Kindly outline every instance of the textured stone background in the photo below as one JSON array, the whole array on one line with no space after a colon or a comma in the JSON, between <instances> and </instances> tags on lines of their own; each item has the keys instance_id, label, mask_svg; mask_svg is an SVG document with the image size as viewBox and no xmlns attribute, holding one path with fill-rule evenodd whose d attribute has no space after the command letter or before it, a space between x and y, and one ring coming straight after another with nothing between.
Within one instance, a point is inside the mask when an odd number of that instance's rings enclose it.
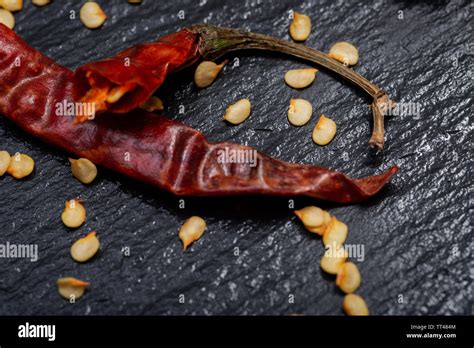
<instances>
[{"instance_id":1,"label":"textured stone background","mask_svg":"<svg viewBox=\"0 0 474 348\"><path fill-rule=\"evenodd\" d=\"M78 12L82 1L58 1L44 8L35 8L28 0L23 11L16 15L18 32L29 44L69 67L113 54L131 45L150 40L188 25L203 22L252 30L288 39L289 11L293 9L310 15L314 29L306 45L325 51L336 41L347 40L358 46L361 58L356 70L385 89L395 101L421 104L421 116L395 116L388 119L386 149L383 154L374 154L367 146L371 125L367 96L324 70L318 73L316 84L302 91L290 90L283 82L284 71L305 64L282 56L258 53L238 53L240 67L227 66L212 87L199 91L192 83L192 73L182 73L159 93L166 105L166 113L203 131L211 139L246 143L283 160L328 166L355 176L369 175L397 163L402 170L378 197L364 204L349 206L329 205L309 199L295 198L296 207L318 203L350 226L348 242L365 245L365 260L358 263L364 280L358 293L365 297L374 315L472 314L472 226L469 219L472 158L473 55L472 26L473 7L471 1L373 1L370 5L345 1L167 1L146 1L140 7L117 1L100 1L109 18L104 27L93 32L83 27L78 19L69 20L70 10ZM40 261L0 259L0 314L308 314L341 315L342 294L335 287L333 278L322 273L318 262L324 251L320 240L306 232L288 208L288 200L257 197L218 199L186 199L186 209L179 209L177 198L102 169L99 178L87 188L71 177L66 154L28 136L4 119L0 119L0 148L27 153L36 160L37 169L31 178L18 182L7 176L0 179L0 242L39 244ZM311 132L316 118L300 129L289 125L285 116L289 98L299 96L311 100L316 114L325 113L338 123L338 135L328 147L320 148L312 143ZM80 266L69 258L70 243L94 228L98 233L103 248L93 261ZM184 254L176 233L183 219L198 213L208 221L208 232ZM67 274L93 282L89 292L73 306L58 296L54 280ZM89 215L86 225L72 232L61 224L60 213L66 200L78 196L84 198ZM221 121L222 113L228 104L240 97L249 97L254 105L251 118L241 126L232 127ZM131 255L125 258L120 250L129 246ZM185 294L185 304L178 303L179 294ZM180 10L186 11L184 21L177 17ZM185 106L185 115L178 113L180 105ZM289 303L289 294L294 294L294 303ZM402 294L405 303L397 302Z\"/></svg>"}]
</instances>

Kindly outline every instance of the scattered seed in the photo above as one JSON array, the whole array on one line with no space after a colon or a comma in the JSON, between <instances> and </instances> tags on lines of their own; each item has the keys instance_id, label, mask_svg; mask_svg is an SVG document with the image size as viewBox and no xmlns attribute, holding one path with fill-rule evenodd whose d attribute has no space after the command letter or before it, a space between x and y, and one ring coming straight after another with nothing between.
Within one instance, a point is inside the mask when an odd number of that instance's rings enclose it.
<instances>
[{"instance_id":1,"label":"scattered seed","mask_svg":"<svg viewBox=\"0 0 474 348\"><path fill-rule=\"evenodd\" d=\"M0 151L0 177L4 175L7 171L8 168L10 164L11 158L10 154L6 151Z\"/></svg>"},{"instance_id":2,"label":"scattered seed","mask_svg":"<svg viewBox=\"0 0 474 348\"><path fill-rule=\"evenodd\" d=\"M3 24L10 29L13 29L15 25L15 19L11 12L8 11L3 9L0 9L0 23Z\"/></svg>"},{"instance_id":3,"label":"scattered seed","mask_svg":"<svg viewBox=\"0 0 474 348\"><path fill-rule=\"evenodd\" d=\"M23 6L23 0L1 0L0 3L1 7L8 11L13 12L22 10Z\"/></svg>"},{"instance_id":4,"label":"scattered seed","mask_svg":"<svg viewBox=\"0 0 474 348\"><path fill-rule=\"evenodd\" d=\"M141 4L143 0L128 0L128 3L133 4Z\"/></svg>"},{"instance_id":5,"label":"scattered seed","mask_svg":"<svg viewBox=\"0 0 474 348\"><path fill-rule=\"evenodd\" d=\"M313 131L312 136L313 141L317 144L322 146L326 145L330 143L334 137L336 133L336 123L332 120L328 118L323 115L321 115Z\"/></svg>"},{"instance_id":6,"label":"scattered seed","mask_svg":"<svg viewBox=\"0 0 474 348\"><path fill-rule=\"evenodd\" d=\"M52 1L50 0L32 0L32 3L37 6L44 6L50 3Z\"/></svg>"},{"instance_id":7,"label":"scattered seed","mask_svg":"<svg viewBox=\"0 0 474 348\"><path fill-rule=\"evenodd\" d=\"M311 68L307 69L295 69L287 71L284 78L285 82L291 87L298 89L308 87L315 80L317 69Z\"/></svg>"},{"instance_id":8,"label":"scattered seed","mask_svg":"<svg viewBox=\"0 0 474 348\"><path fill-rule=\"evenodd\" d=\"M343 292L347 293L351 293L355 292L360 285L361 281L361 276L359 271L357 267L353 262L347 262L341 265L337 273L336 284Z\"/></svg>"},{"instance_id":9,"label":"scattered seed","mask_svg":"<svg viewBox=\"0 0 474 348\"><path fill-rule=\"evenodd\" d=\"M149 112L159 111L164 110L164 106L162 100L159 98L155 96L152 96L145 102L139 107Z\"/></svg>"},{"instance_id":10,"label":"scattered seed","mask_svg":"<svg viewBox=\"0 0 474 348\"><path fill-rule=\"evenodd\" d=\"M334 243L340 245L342 245L346 239L348 234L348 229L347 225L337 219L333 216L328 226L323 235L323 242L325 246L330 245Z\"/></svg>"},{"instance_id":11,"label":"scattered seed","mask_svg":"<svg viewBox=\"0 0 474 348\"><path fill-rule=\"evenodd\" d=\"M228 121L229 123L237 125L243 122L250 116L251 110L251 102L247 99L242 99L227 107L224 117L224 120Z\"/></svg>"},{"instance_id":12,"label":"scattered seed","mask_svg":"<svg viewBox=\"0 0 474 348\"><path fill-rule=\"evenodd\" d=\"M311 31L311 21L309 17L303 14L294 11L293 19L289 29L290 36L296 41L302 41L306 40L309 36Z\"/></svg>"},{"instance_id":13,"label":"scattered seed","mask_svg":"<svg viewBox=\"0 0 474 348\"><path fill-rule=\"evenodd\" d=\"M103 25L107 18L107 17L98 3L91 1L85 3L82 7L80 11L80 19L85 26L90 29L95 29Z\"/></svg>"},{"instance_id":14,"label":"scattered seed","mask_svg":"<svg viewBox=\"0 0 474 348\"><path fill-rule=\"evenodd\" d=\"M73 199L66 202L65 207L61 215L61 219L64 224L68 227L72 228L76 228L80 226L85 222L86 216L86 211L82 203L82 200L78 199Z\"/></svg>"},{"instance_id":15,"label":"scattered seed","mask_svg":"<svg viewBox=\"0 0 474 348\"><path fill-rule=\"evenodd\" d=\"M297 217L301 220L306 227L316 227L321 226L324 222L324 211L318 207L314 206L309 206L299 210L295 210L294 212Z\"/></svg>"},{"instance_id":16,"label":"scattered seed","mask_svg":"<svg viewBox=\"0 0 474 348\"><path fill-rule=\"evenodd\" d=\"M197 216L193 216L187 219L180 229L179 233L179 237L183 244L183 250L186 250L189 245L195 241L201 238L201 237L205 231L206 227L206 222L201 218Z\"/></svg>"},{"instance_id":17,"label":"scattered seed","mask_svg":"<svg viewBox=\"0 0 474 348\"><path fill-rule=\"evenodd\" d=\"M71 164L71 168L73 176L83 183L88 184L92 182L96 178L97 174L97 169L95 165L89 160L85 158L81 158L76 160L69 158Z\"/></svg>"},{"instance_id":18,"label":"scattered seed","mask_svg":"<svg viewBox=\"0 0 474 348\"><path fill-rule=\"evenodd\" d=\"M335 245L334 248L331 244L327 249L320 262L320 266L322 270L329 274L333 274L333 275L337 274L342 265L344 264L348 257L348 253L342 245Z\"/></svg>"},{"instance_id":19,"label":"scattered seed","mask_svg":"<svg viewBox=\"0 0 474 348\"><path fill-rule=\"evenodd\" d=\"M218 75L224 66L228 62L227 60L218 65L214 62L210 61L204 61L199 64L195 71L194 80L196 85L201 88L207 87L211 85Z\"/></svg>"},{"instance_id":20,"label":"scattered seed","mask_svg":"<svg viewBox=\"0 0 474 348\"><path fill-rule=\"evenodd\" d=\"M312 114L313 110L311 103L303 99L290 99L290 106L288 112L288 119L290 123L295 126L302 126L306 124L309 120Z\"/></svg>"},{"instance_id":21,"label":"scattered seed","mask_svg":"<svg viewBox=\"0 0 474 348\"><path fill-rule=\"evenodd\" d=\"M322 225L321 226L313 227L305 226L308 231L312 233L315 233L321 236L323 236L323 235L329 224L331 220L331 216L327 211L323 211L324 217L324 221Z\"/></svg>"},{"instance_id":22,"label":"scattered seed","mask_svg":"<svg viewBox=\"0 0 474 348\"><path fill-rule=\"evenodd\" d=\"M78 262L85 262L92 258L96 254L100 247L100 243L96 236L96 232L94 231L86 236L76 241L72 246L70 252L73 259Z\"/></svg>"},{"instance_id":23,"label":"scattered seed","mask_svg":"<svg viewBox=\"0 0 474 348\"><path fill-rule=\"evenodd\" d=\"M351 44L347 42L338 42L332 46L329 52L329 56L341 62L345 65L355 65L358 61L359 57L357 48Z\"/></svg>"},{"instance_id":24,"label":"scattered seed","mask_svg":"<svg viewBox=\"0 0 474 348\"><path fill-rule=\"evenodd\" d=\"M345 313L350 316L367 316L370 314L366 303L362 297L358 295L354 294L347 294L344 298L342 306Z\"/></svg>"},{"instance_id":25,"label":"scattered seed","mask_svg":"<svg viewBox=\"0 0 474 348\"><path fill-rule=\"evenodd\" d=\"M12 175L14 178L19 179L26 177L32 173L34 169L34 162L32 158L24 154L17 153L11 157L9 166L7 170L8 174Z\"/></svg>"},{"instance_id":26,"label":"scattered seed","mask_svg":"<svg viewBox=\"0 0 474 348\"><path fill-rule=\"evenodd\" d=\"M91 284L89 282L85 282L72 277L64 277L66 278L61 278L57 280L58 291L60 295L64 298L68 300L76 300L80 298L84 294L85 288Z\"/></svg>"}]
</instances>

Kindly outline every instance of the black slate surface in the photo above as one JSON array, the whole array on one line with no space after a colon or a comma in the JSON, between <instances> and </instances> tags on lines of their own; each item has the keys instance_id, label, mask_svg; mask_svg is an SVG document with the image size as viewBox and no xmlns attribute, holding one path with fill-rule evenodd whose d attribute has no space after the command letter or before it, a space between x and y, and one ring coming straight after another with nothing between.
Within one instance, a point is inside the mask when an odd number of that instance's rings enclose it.
<instances>
[{"instance_id":1,"label":"black slate surface","mask_svg":"<svg viewBox=\"0 0 474 348\"><path fill-rule=\"evenodd\" d=\"M319 164L357 176L370 175L397 163L402 169L377 198L360 205L341 206L295 197L296 208L311 204L321 205L349 225L348 243L364 245L366 259L358 264L364 281L358 293L365 297L373 315L473 314L472 285L472 225L469 218L472 159L473 53L472 28L473 4L469 1L374 1L369 4L333 0L313 2L248 0L244 1L146 1L138 7L119 0L101 2L109 18L102 30L89 31L77 19L82 1L59 1L40 9L27 2L24 10L16 15L16 31L31 45L70 68L109 55L134 44L150 40L189 25L203 22L251 30L288 39L289 11L293 9L310 15L314 29L306 45L325 51L336 41L347 40L358 46L361 58L356 70L386 90L398 102L420 104L420 117L405 115L388 118L386 148L383 154L374 154L367 145L372 122L366 95L322 69L314 85L302 91L291 90L282 81L285 70L307 65L287 57L258 53L237 54L239 66L228 65L212 87L200 91L192 84L192 71L180 74L159 93L166 105L166 113L203 131L212 141L227 140L249 144L275 157L294 162ZM0 118L0 149L30 154L36 161L36 171L28 180L16 181L8 176L0 177L0 242L38 244L40 257L36 263L25 259L0 259L0 314L276 314L341 315L342 294L335 287L333 278L322 273L318 262L324 251L320 240L306 232L288 208L288 199L249 197L221 199L185 199L185 209L180 209L178 198L102 169L97 180L87 188L71 177L66 154L28 136L5 119ZM290 97L303 97L313 102L316 116L323 113L337 121L338 133L333 143L323 148L313 145L310 134L316 118L300 129L288 125L286 111ZM70 243L91 230L97 230L103 248L90 263L76 264L69 256ZM184 254L176 232L186 217L198 214L208 221L208 232ZM72 232L62 225L60 216L65 200L78 196L84 198L89 218L84 226ZM69 275L92 282L90 290L76 304L70 304L57 295L55 279ZM242 126L232 127L221 121L226 105L241 97L250 97L254 112ZM127 247L131 249L128 258L121 252ZM177 16L182 9L185 19ZM77 18L70 19L73 10Z\"/></svg>"}]
</instances>

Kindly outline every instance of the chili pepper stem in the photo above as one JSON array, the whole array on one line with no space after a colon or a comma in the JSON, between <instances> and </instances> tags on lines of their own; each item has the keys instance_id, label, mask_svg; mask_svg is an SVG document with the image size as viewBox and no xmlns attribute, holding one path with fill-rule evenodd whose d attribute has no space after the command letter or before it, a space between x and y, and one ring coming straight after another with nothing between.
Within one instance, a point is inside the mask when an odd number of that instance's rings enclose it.
<instances>
[{"instance_id":1,"label":"chili pepper stem","mask_svg":"<svg viewBox=\"0 0 474 348\"><path fill-rule=\"evenodd\" d=\"M330 70L361 88L369 94L373 99L372 107L374 123L372 135L369 141L369 144L383 150L384 144L384 115L394 103L390 99L387 94L378 87L356 72L320 51L298 44L289 42L269 36L250 32L246 32L234 29L218 27L206 25L197 25L188 28L191 32L200 36L199 51L203 58L209 60L214 60L227 53L233 51L245 49L253 49L279 52L303 59L320 65Z\"/></svg>"}]
</instances>

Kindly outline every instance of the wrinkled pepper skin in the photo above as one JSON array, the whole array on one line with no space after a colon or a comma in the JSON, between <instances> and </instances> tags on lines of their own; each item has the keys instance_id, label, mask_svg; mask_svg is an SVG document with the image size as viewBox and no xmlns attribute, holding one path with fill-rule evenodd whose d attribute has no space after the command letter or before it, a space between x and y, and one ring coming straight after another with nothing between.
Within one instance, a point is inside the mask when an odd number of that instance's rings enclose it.
<instances>
[{"instance_id":1,"label":"wrinkled pepper skin","mask_svg":"<svg viewBox=\"0 0 474 348\"><path fill-rule=\"evenodd\" d=\"M91 72L94 77L102 82L111 86L123 86L131 83L136 86L133 90L127 93L126 97L122 98L117 102L109 105L107 110L116 113L126 113L137 107L149 99L165 80L167 75L184 68L196 62L200 57L198 50L198 36L187 30L180 31L163 37L152 43L140 44L125 50L110 58L80 66L75 73L75 93L80 97L84 96L87 91L91 86L86 75Z\"/></svg>"},{"instance_id":2,"label":"wrinkled pepper skin","mask_svg":"<svg viewBox=\"0 0 474 348\"><path fill-rule=\"evenodd\" d=\"M219 150L253 150L249 147L227 143L209 143L201 133L179 122L141 110L135 110L119 118L107 113L91 122L76 124L71 116L57 116L55 104L76 100L73 73L27 45L12 31L0 24L0 112L27 132L70 153L87 158L97 164L179 195L200 196L215 196L249 194L260 194L286 196L303 195L336 202L347 203L361 201L375 195L399 168L395 166L380 175L353 180L343 174L319 167L286 163L259 153L256 167L247 164L219 162Z\"/></svg>"}]
</instances>

